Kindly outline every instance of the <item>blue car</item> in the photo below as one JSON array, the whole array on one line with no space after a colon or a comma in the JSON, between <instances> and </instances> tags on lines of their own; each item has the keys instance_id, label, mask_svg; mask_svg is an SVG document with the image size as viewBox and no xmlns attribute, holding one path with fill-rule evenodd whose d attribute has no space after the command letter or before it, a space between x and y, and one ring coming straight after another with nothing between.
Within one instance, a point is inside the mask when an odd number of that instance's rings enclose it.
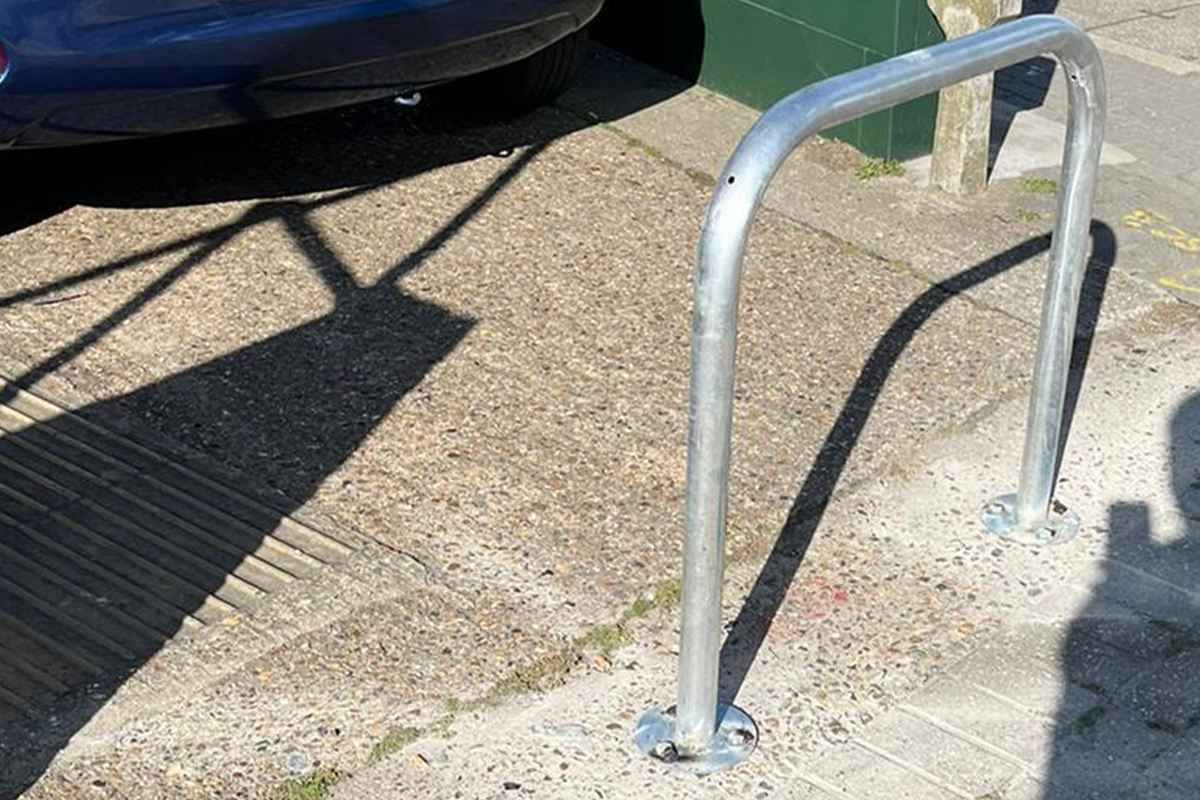
<instances>
[{"instance_id":1,"label":"blue car","mask_svg":"<svg viewBox=\"0 0 1200 800\"><path fill-rule=\"evenodd\" d=\"M567 87L577 66L583 28L599 10L603 0L0 0L0 149L67 145L169 133L286 116L412 92L462 77L482 76L490 100L520 110L548 101Z\"/></svg>"}]
</instances>

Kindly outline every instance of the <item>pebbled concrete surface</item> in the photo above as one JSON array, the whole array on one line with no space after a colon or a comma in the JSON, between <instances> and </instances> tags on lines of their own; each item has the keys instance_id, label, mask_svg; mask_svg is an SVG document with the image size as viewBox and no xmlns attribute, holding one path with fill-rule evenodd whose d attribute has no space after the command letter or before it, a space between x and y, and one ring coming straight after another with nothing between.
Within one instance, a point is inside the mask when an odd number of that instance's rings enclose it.
<instances>
[{"instance_id":1,"label":"pebbled concrete surface","mask_svg":"<svg viewBox=\"0 0 1200 800\"><path fill-rule=\"evenodd\" d=\"M708 194L703 182L603 129L590 128L500 157L485 156L378 186L256 200L224 199L241 189L180 188L182 198L213 202L178 206L139 179L92 206L79 205L7 236L3 246L25 269L6 273L4 326L19 384L40 387L50 373L78 414L151 441L168 439L219 462L296 512L316 514L420 561L431 585L411 592L413 605L353 602L262 652L222 639L226 664L211 682L166 695L190 710L160 717L116 680L68 715L50 747L21 764L57 757L30 797L66 795L98 774L96 792L125 796L168 791L256 794L289 775L289 753L303 752L311 768L355 769L387 728L435 719L440 705L481 696L519 666L550 655L597 624L610 622L648 589L677 573L678 524L691 252ZM909 467L911 451L938 429L965 424L995 401L985 370L1020 377L1030 357L1030 328L930 287L918 278L776 215L764 215L748 271L732 548L740 554L763 551L796 498L796 465L825 454L802 499L819 504L831 489ZM527 131L571 131L579 118L551 109L524 121ZM445 137L488 137L488 132L441 133L433 121L426 138L446 149ZM825 434L849 400L855 412L826 447ZM967 338L980 341L987 359L956 346ZM114 749L110 742L135 740L149 746ZM181 654L172 669L187 672L190 658Z\"/></svg>"},{"instance_id":2,"label":"pebbled concrete surface","mask_svg":"<svg viewBox=\"0 0 1200 800\"><path fill-rule=\"evenodd\" d=\"M334 799L382 797L411 793L471 796L673 797L936 798L1190 797L1197 789L1192 771L1180 766L1192 742L1194 702L1189 691L1196 601L1190 538L1176 506L1195 467L1195 384L1192 375L1194 318L1160 340L1160 351L1112 360L1091 372L1080 405L1099 407L1128 422L1116 436L1108 412L1078 416L1060 494L1086 522L1080 540L1048 550L1012 546L981 536L975 517L980 501L1018 467L1019 443L1011 434L1025 412L1020 400L1007 404L969 433L947 437L928 451L927 469L912 478L865 487L829 508L736 696L760 724L761 748L739 769L703 779L675 772L636 753L629 730L644 709L671 700L674 667L672 619L645 645L621 651L610 673L589 675L539 700L456 723L449 737L429 737L388 762L336 787ZM729 615L734 616L759 565L741 562L731 569ZM1113 342L1114 357L1131 345Z\"/></svg>"},{"instance_id":3,"label":"pebbled concrete surface","mask_svg":"<svg viewBox=\"0 0 1200 800\"><path fill-rule=\"evenodd\" d=\"M7 375L99 424L208 469L299 517L361 538L359 553L199 634L175 637L131 675L114 675L1 732L7 793L31 797L285 797L286 780L336 797L523 796L987 797L1086 796L1104 770L1133 776L1123 795L1187 797L1191 716L1156 716L1181 705L1170 678L1190 656L1191 584L1185 535L1192 504L1190 394L1196 312L1157 285L1153 247L1180 248L1111 216L1101 218L1081 330L1089 364L1059 494L1088 521L1080 541L1049 552L1006 547L982 537L974 517L986 496L1012 489L1052 199L1009 179L976 206L929 193L904 178L864 182L853 175L859 156L826 142L804 148L770 193L747 254L732 484L724 691L755 713L764 743L743 769L702 781L672 775L633 752L629 733L642 710L671 701L676 637L668 584L678 571L691 258L713 175L752 114L600 50L578 91L512 126L479 125L434 108L409 118L382 104L273 125L124 147L67 163L34 204L6 215L0 255L0 308ZM1104 168L1112 209L1176 162L1116 137L1139 161ZM997 667L996 646L1031 654Z\"/></svg>"}]
</instances>

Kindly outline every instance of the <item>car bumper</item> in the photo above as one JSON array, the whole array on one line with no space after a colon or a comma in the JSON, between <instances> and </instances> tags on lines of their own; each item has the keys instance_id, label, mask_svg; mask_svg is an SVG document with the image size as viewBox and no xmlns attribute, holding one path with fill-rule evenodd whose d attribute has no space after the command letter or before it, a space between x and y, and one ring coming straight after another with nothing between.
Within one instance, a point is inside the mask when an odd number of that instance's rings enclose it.
<instances>
[{"instance_id":1,"label":"car bumper","mask_svg":"<svg viewBox=\"0 0 1200 800\"><path fill-rule=\"evenodd\" d=\"M157 0L154 11L129 19L80 18L79 6L101 10L118 4L76 0L37 14L22 11L22 18L0 5L0 35L10 60L10 69L0 84L0 147L62 145L197 129L242 121L267 119L403 93L519 60L584 26L598 10L603 0L285 0Z\"/></svg>"}]
</instances>

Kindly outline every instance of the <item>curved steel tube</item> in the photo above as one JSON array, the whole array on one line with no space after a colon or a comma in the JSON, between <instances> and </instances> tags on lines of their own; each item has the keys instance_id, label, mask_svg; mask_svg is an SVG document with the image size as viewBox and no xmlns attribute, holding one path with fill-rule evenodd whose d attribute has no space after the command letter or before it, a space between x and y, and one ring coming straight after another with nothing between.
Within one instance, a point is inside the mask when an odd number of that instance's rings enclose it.
<instances>
[{"instance_id":1,"label":"curved steel tube","mask_svg":"<svg viewBox=\"0 0 1200 800\"><path fill-rule=\"evenodd\" d=\"M931 93L951 84L1049 52L1059 57L1069 78L1070 116L1041 326L1016 514L1021 526L1036 525L1047 516L1051 495L1078 301L1084 273L1096 174L1103 137L1105 96L1101 61L1091 40L1073 23L1053 16L1034 16L831 78L787 96L765 113L740 143L717 182L701 234L695 280L685 538L680 661L675 743L685 756L704 753L716 728L720 620L738 307L743 252L749 229L765 190L783 161L803 140L823 129Z\"/></svg>"}]
</instances>

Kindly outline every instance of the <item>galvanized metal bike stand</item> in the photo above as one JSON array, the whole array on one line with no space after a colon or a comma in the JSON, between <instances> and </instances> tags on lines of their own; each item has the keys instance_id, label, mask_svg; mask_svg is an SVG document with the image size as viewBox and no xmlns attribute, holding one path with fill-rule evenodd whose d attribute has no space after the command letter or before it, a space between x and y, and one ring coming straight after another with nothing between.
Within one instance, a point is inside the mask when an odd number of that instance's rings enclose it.
<instances>
[{"instance_id":1,"label":"galvanized metal bike stand","mask_svg":"<svg viewBox=\"0 0 1200 800\"><path fill-rule=\"evenodd\" d=\"M1043 544L1063 542L1077 533L1077 518L1051 509L1072 343L1086 261L1095 182L1103 136L1105 96L1102 66L1093 43L1076 25L1054 16L1033 16L831 78L792 94L767 111L740 143L719 179L703 227L696 266L680 650L677 706L644 715L634 736L642 751L695 773L719 772L747 758L757 744L757 729L748 715L734 707L717 703L724 548L735 363L735 344L742 258L747 235L764 192L782 162L805 139L819 131L936 91L943 87L1050 52L1059 57L1068 78L1070 115L1024 450L1018 490L986 505L982 517L989 530L1010 540Z\"/></svg>"}]
</instances>

